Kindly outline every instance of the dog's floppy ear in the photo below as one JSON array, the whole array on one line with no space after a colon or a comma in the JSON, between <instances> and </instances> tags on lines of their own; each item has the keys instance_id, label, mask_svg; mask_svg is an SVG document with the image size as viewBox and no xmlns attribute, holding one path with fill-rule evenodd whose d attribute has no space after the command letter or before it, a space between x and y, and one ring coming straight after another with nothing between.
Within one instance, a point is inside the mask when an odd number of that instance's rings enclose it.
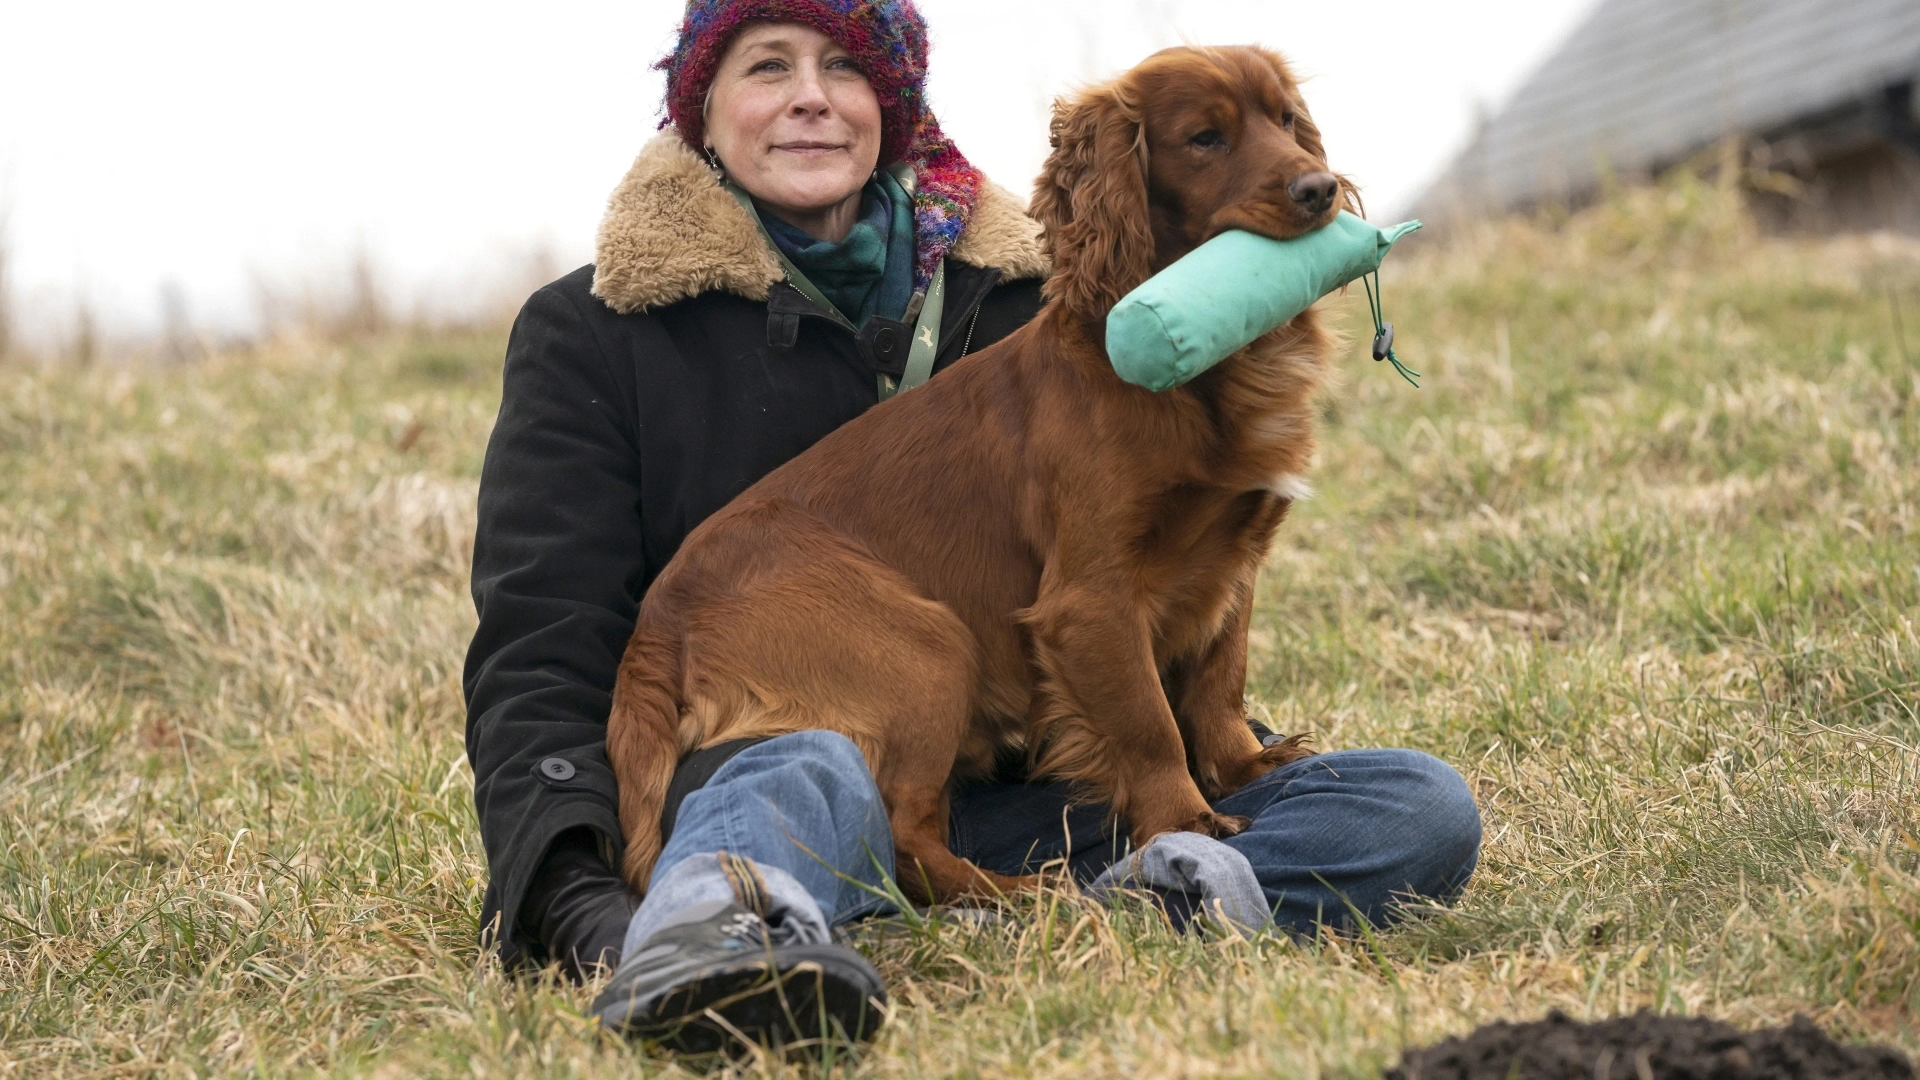
<instances>
[{"instance_id":1,"label":"dog's floppy ear","mask_svg":"<svg viewBox=\"0 0 1920 1080\"><path fill-rule=\"evenodd\" d=\"M1116 81L1056 102L1051 128L1052 149L1037 184L1030 212L1043 225L1054 268L1043 292L1048 299L1059 299L1071 310L1085 317L1102 318L1123 296L1150 276L1154 247L1147 207L1147 151L1141 112L1124 84Z\"/></svg>"}]
</instances>

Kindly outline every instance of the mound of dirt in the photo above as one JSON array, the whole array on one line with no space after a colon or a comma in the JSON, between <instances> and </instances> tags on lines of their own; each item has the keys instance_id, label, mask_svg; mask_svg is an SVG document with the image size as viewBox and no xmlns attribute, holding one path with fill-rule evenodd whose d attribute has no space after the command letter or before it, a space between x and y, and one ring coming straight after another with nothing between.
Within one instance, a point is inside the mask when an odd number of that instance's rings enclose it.
<instances>
[{"instance_id":1,"label":"mound of dirt","mask_svg":"<svg viewBox=\"0 0 1920 1080\"><path fill-rule=\"evenodd\" d=\"M1556 1010L1542 1021L1520 1024L1494 1023L1425 1048L1407 1051L1399 1067L1386 1073L1388 1080L1915 1080L1914 1070L1904 1054L1887 1047L1858 1047L1839 1044L1805 1017L1796 1017L1789 1026L1746 1032L1722 1022L1700 1017L1662 1016L1644 1010L1633 1015L1595 1023L1576 1022Z\"/></svg>"}]
</instances>

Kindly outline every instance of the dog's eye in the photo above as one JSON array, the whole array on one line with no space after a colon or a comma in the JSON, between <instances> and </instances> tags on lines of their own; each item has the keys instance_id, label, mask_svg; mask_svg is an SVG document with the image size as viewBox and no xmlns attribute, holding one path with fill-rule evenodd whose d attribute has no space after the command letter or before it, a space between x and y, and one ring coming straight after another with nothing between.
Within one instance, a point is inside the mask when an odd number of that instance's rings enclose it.
<instances>
[{"instance_id":1,"label":"dog's eye","mask_svg":"<svg viewBox=\"0 0 1920 1080\"><path fill-rule=\"evenodd\" d=\"M1292 112L1283 113L1282 122L1282 126L1284 130L1292 131L1294 129L1296 117Z\"/></svg>"},{"instance_id":2,"label":"dog's eye","mask_svg":"<svg viewBox=\"0 0 1920 1080\"><path fill-rule=\"evenodd\" d=\"M1207 150L1227 147L1227 139L1219 130L1209 129L1192 136L1188 143L1197 148Z\"/></svg>"}]
</instances>

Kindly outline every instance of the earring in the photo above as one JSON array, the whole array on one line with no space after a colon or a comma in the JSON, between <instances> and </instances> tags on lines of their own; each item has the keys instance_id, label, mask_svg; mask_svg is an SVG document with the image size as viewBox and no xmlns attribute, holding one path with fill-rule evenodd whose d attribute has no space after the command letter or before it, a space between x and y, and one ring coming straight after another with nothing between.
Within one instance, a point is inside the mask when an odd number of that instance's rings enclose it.
<instances>
[{"instance_id":1,"label":"earring","mask_svg":"<svg viewBox=\"0 0 1920 1080\"><path fill-rule=\"evenodd\" d=\"M716 152L712 146L703 146L703 154L708 165L716 173L724 174L724 168Z\"/></svg>"}]
</instances>

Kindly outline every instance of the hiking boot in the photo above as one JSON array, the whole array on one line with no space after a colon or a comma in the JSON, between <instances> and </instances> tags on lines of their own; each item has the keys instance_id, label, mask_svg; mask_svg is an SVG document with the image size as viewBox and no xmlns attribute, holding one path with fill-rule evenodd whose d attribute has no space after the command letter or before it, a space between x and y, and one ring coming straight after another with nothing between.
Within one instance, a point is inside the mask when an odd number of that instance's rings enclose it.
<instances>
[{"instance_id":1,"label":"hiking boot","mask_svg":"<svg viewBox=\"0 0 1920 1080\"><path fill-rule=\"evenodd\" d=\"M791 940L799 935L773 926L739 903L715 901L690 908L682 918L658 930L622 961L591 1009L605 1027L630 1036L652 1038L683 1052L714 1052L737 1040L792 1048L832 1039L865 1040L882 1024L885 986L875 969L854 949L825 942Z\"/></svg>"}]
</instances>

